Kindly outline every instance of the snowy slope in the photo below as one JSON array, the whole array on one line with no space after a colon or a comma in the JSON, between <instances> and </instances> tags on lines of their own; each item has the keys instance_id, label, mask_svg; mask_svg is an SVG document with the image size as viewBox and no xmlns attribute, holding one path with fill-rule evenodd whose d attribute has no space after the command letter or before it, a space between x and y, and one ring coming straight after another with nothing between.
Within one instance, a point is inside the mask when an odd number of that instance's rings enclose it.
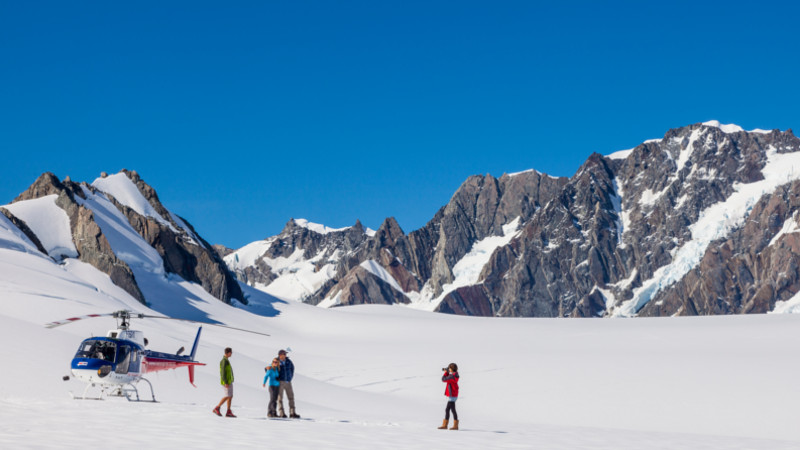
<instances>
[{"instance_id":1,"label":"snowy slope","mask_svg":"<svg viewBox=\"0 0 800 450\"><path fill-rule=\"evenodd\" d=\"M114 197L117 201L133 210L139 214L146 217L150 217L177 233L179 232L173 224L177 224L184 233L188 236L188 240L193 244L200 245L200 240L192 231L181 218L168 210L171 221L166 219L160 214L156 210L141 193L138 188L125 172L121 172L116 174L98 178L92 182L92 186L101 191Z\"/></svg>"},{"instance_id":2,"label":"snowy slope","mask_svg":"<svg viewBox=\"0 0 800 450\"><path fill-rule=\"evenodd\" d=\"M792 448L800 444L800 433L793 423L800 410L800 393L792 387L800 362L787 356L800 336L799 317L786 315L617 321L469 318L425 313L406 308L372 306L327 310L292 302L280 302L248 289L254 308L270 305L280 313L266 318L216 302L191 306L228 325L267 331L270 338L205 327L198 358L209 364L198 369L197 390L189 386L185 370L152 375L159 404L129 404L125 401L83 402L68 399L67 391L82 392L82 383L60 380L80 339L113 327L107 320L86 321L51 330L41 327L46 321L128 307L150 312L118 292L97 290L85 280L105 277L84 264L79 275L38 256L0 249L3 297L0 312L0 331L5 341L24 342L40 357L21 357L17 346L3 345L0 357L18 363L19 371L0 370L0 445L50 448L91 444L97 440L81 423L106 431L123 422L138 430L118 446L124 448L137 446L214 448L225 445L262 445L266 435L283 446L298 448L374 448L376 441L389 448L524 448L534 443L541 448ZM264 421L266 394L261 387L264 361L288 345L298 373L295 383L299 412L315 421ZM458 405L463 432L438 432L445 401L438 368L454 360L461 367L461 395ZM209 412L220 396L216 363L225 345L234 348L233 364L237 382L234 408L240 419L220 419ZM134 324L145 331L153 349L171 351L190 342L196 329L192 324L145 321Z\"/></svg>"},{"instance_id":3,"label":"snowy slope","mask_svg":"<svg viewBox=\"0 0 800 450\"><path fill-rule=\"evenodd\" d=\"M35 199L2 206L27 224L40 240L43 246L50 256L56 258L77 256L77 251L72 241L69 218L65 212L55 203L58 195L50 195Z\"/></svg>"},{"instance_id":4,"label":"snowy slope","mask_svg":"<svg viewBox=\"0 0 800 450\"><path fill-rule=\"evenodd\" d=\"M121 172L104 178L99 178L92 182L92 186L103 192L111 195L122 204L129 207L139 214L146 217L151 217L176 232L178 232L173 225L156 211L154 207L146 200L137 187L124 172Z\"/></svg>"}]
</instances>

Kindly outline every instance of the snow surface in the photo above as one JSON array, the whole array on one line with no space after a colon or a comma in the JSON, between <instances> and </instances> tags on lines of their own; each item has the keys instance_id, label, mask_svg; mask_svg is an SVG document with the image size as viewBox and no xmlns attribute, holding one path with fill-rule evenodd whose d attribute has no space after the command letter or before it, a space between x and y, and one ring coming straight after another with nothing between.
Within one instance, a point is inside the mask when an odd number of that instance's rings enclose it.
<instances>
[{"instance_id":1,"label":"snow surface","mask_svg":"<svg viewBox=\"0 0 800 450\"><path fill-rule=\"evenodd\" d=\"M15 216L25 222L28 226L39 239L42 245L49 255L57 259L64 257L77 257L78 254L73 242L69 219L65 211L55 203L59 195L53 194L35 199L18 202L2 206Z\"/></svg>"},{"instance_id":2,"label":"snow surface","mask_svg":"<svg viewBox=\"0 0 800 450\"><path fill-rule=\"evenodd\" d=\"M33 242L4 215L0 213L0 248L5 248L37 255L44 257L39 251Z\"/></svg>"},{"instance_id":3,"label":"snow surface","mask_svg":"<svg viewBox=\"0 0 800 450\"><path fill-rule=\"evenodd\" d=\"M745 131L741 126L733 124L722 124L717 120L710 120L712 121L703 122L702 124L709 127L713 127L718 128L725 133L733 133ZM747 132L754 133L767 134L771 132L770 130L754 129Z\"/></svg>"},{"instance_id":4,"label":"snow surface","mask_svg":"<svg viewBox=\"0 0 800 450\"><path fill-rule=\"evenodd\" d=\"M702 211L697 221L689 227L693 237L676 251L671 263L658 269L651 278L633 291L633 298L624 302L613 312L614 316L632 317L661 290L680 280L684 275L698 265L710 242L724 238L743 223L757 201L764 195L772 192L779 186L800 178L800 152L780 154L776 149L771 147L766 152L768 160L762 171L765 179L752 183L734 185L735 192L724 201L716 203Z\"/></svg>"},{"instance_id":5,"label":"snow surface","mask_svg":"<svg viewBox=\"0 0 800 450\"><path fill-rule=\"evenodd\" d=\"M359 265L364 268L369 272L390 285L394 289L400 292L404 292L393 276L380 265L381 264L374 260L366 260Z\"/></svg>"},{"instance_id":6,"label":"snow surface","mask_svg":"<svg viewBox=\"0 0 800 450\"><path fill-rule=\"evenodd\" d=\"M76 448L111 443L117 448L227 448L242 447L315 448L403 448L690 449L788 449L800 447L800 390L795 388L800 359L791 356L800 337L800 315L777 315L644 319L630 320L473 318L430 313L394 306L361 306L326 310L295 302L283 302L243 285L251 303L236 309L212 298L198 287L168 280L167 284L196 291L196 304L165 291L152 310L137 303L92 267L69 258L64 266L33 254L0 247L0 337L8 344L0 347L0 357L8 363L0 373L0 445L4 448ZM42 325L57 319L128 308L147 313L162 313L168 300L175 313L185 317L199 309L206 317L231 326L268 332L269 338L205 325L198 352L197 389L190 386L185 369L150 374L159 404L139 404L117 399L82 401L70 399L68 392L83 393L84 383L61 380L81 339L115 328L113 319L88 319L50 330ZM296 366L294 385L299 414L314 420L265 421L267 395L261 384L265 362L286 346ZM170 351L191 344L197 325L175 321L133 320L134 328L144 331L153 350ZM446 401L439 367L454 361L460 366L459 431L439 431ZM225 346L233 347L232 362L236 380L233 408L239 419L225 419L210 414L221 395L217 363Z\"/></svg>"},{"instance_id":7,"label":"snow surface","mask_svg":"<svg viewBox=\"0 0 800 450\"><path fill-rule=\"evenodd\" d=\"M267 252L276 239L275 237L264 240L256 241L246 245L223 258L227 266L233 271L240 271L255 265L257 260Z\"/></svg>"},{"instance_id":8,"label":"snow surface","mask_svg":"<svg viewBox=\"0 0 800 450\"><path fill-rule=\"evenodd\" d=\"M344 231L352 227L332 228L321 224L310 222L308 220L300 218L302 219L293 219L294 223L299 226L321 234L327 234L336 232ZM376 232L369 228L365 228L365 233L369 236L374 236Z\"/></svg>"},{"instance_id":9,"label":"snow surface","mask_svg":"<svg viewBox=\"0 0 800 450\"><path fill-rule=\"evenodd\" d=\"M634 149L626 149L628 150L623 150L617 151L608 155L606 155L607 158L612 159L625 159L632 153Z\"/></svg>"},{"instance_id":10,"label":"snow surface","mask_svg":"<svg viewBox=\"0 0 800 450\"><path fill-rule=\"evenodd\" d=\"M789 300L776 302L775 307L771 313L776 314L785 314L787 313L800 314L800 291L791 298Z\"/></svg>"},{"instance_id":11,"label":"snow surface","mask_svg":"<svg viewBox=\"0 0 800 450\"><path fill-rule=\"evenodd\" d=\"M119 202L135 211L140 215L153 218L160 223L177 232L174 226L156 211L155 209L141 193L137 187L124 172L122 172L103 178L97 178L91 185L103 192L112 195Z\"/></svg>"},{"instance_id":12,"label":"snow surface","mask_svg":"<svg viewBox=\"0 0 800 450\"><path fill-rule=\"evenodd\" d=\"M781 237L787 234L790 234L800 232L800 227L797 222L796 213L794 215L786 219L781 229L769 242L768 246L771 246L777 242L778 242Z\"/></svg>"},{"instance_id":13,"label":"snow surface","mask_svg":"<svg viewBox=\"0 0 800 450\"><path fill-rule=\"evenodd\" d=\"M263 261L273 269L271 270L279 276L268 285L257 283L255 287L269 294L284 300L301 301L321 288L326 282L334 277L336 268L335 262L338 258L338 252L335 252L318 270L316 264L322 261L325 253L324 249L310 259L305 258L303 249L298 248L288 257L269 258L263 257Z\"/></svg>"},{"instance_id":14,"label":"snow surface","mask_svg":"<svg viewBox=\"0 0 800 450\"><path fill-rule=\"evenodd\" d=\"M95 194L90 190L83 187L83 192L86 197L85 200L76 195L76 201L81 205L91 210L95 220L118 258L124 261L134 270L135 275L137 271L142 272L141 276L151 276L147 273L164 275L163 261L158 252L146 242L130 224L128 220L104 194Z\"/></svg>"}]
</instances>

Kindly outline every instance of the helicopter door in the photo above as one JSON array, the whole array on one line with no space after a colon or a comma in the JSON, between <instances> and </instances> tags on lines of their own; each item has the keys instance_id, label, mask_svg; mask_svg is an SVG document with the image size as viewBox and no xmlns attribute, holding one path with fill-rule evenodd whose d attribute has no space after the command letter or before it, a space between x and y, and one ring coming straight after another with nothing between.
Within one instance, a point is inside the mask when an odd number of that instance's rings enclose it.
<instances>
[{"instance_id":1,"label":"helicopter door","mask_svg":"<svg viewBox=\"0 0 800 450\"><path fill-rule=\"evenodd\" d=\"M130 361L131 357L131 347L127 345L120 345L117 352L117 363L115 372L118 374L127 374L129 370Z\"/></svg>"},{"instance_id":2,"label":"helicopter door","mask_svg":"<svg viewBox=\"0 0 800 450\"><path fill-rule=\"evenodd\" d=\"M141 358L139 350L132 349L130 353L130 358L129 371L136 373L140 372L140 368Z\"/></svg>"}]
</instances>

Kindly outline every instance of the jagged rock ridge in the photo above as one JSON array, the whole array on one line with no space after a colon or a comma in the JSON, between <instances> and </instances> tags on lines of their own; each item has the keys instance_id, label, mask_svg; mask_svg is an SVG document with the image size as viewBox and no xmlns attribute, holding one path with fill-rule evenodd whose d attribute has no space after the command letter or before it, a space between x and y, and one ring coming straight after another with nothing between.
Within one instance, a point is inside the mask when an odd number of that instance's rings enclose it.
<instances>
[{"instance_id":1,"label":"jagged rock ridge","mask_svg":"<svg viewBox=\"0 0 800 450\"><path fill-rule=\"evenodd\" d=\"M416 307L458 314L505 316L586 317L625 315L719 314L769 311L798 292L797 257L793 232L786 232L763 252L758 251L782 229L792 229L797 206L790 197L794 180L800 177L800 141L790 132L756 130L750 133L734 126L710 122L669 130L661 140L650 140L629 151L609 157L593 153L571 178L555 178L532 171L495 178L489 175L469 177L426 226L406 235L391 217L371 237L353 227L353 239L346 242L306 229L299 240L289 223L281 234L261 242L264 258L251 254L252 264L238 264L239 278L277 295L292 289L286 274L274 271L275 256L302 252L317 270L325 270L324 280L294 299L327 306L367 303L408 303ZM764 221L744 220L762 211L761 202L773 205ZM229 266L243 249L226 255ZM753 188L765 191L748 195Z\"/></svg>"}]
</instances>

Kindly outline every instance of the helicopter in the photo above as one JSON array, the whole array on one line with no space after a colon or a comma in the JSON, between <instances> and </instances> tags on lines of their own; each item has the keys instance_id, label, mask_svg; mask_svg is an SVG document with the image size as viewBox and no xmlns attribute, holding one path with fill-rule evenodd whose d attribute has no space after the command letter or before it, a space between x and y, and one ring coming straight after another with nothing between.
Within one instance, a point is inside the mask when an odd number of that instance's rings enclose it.
<instances>
[{"instance_id":1,"label":"helicopter","mask_svg":"<svg viewBox=\"0 0 800 450\"><path fill-rule=\"evenodd\" d=\"M124 397L129 401L143 401L156 402L152 385L143 375L148 373L184 367L188 368L189 381L194 387L194 368L205 364L194 360L203 326L199 327L191 352L183 356L184 346L175 353L158 352L145 349L148 342L142 331L130 330L130 318L178 320L205 324L268 336L268 334L210 323L160 316L148 315L125 310L115 312L102 314L91 314L48 323L45 327L52 328L85 319L104 317L114 317L117 321L117 329L110 330L105 337L91 337L82 341L71 362L71 373L77 379L87 383L82 397L73 397L77 399L102 399L103 392L111 396ZM136 384L144 380L150 388L151 400L141 400ZM89 389L98 385L101 393L96 397L86 397ZM69 380L69 376L63 376L64 381Z\"/></svg>"}]
</instances>

